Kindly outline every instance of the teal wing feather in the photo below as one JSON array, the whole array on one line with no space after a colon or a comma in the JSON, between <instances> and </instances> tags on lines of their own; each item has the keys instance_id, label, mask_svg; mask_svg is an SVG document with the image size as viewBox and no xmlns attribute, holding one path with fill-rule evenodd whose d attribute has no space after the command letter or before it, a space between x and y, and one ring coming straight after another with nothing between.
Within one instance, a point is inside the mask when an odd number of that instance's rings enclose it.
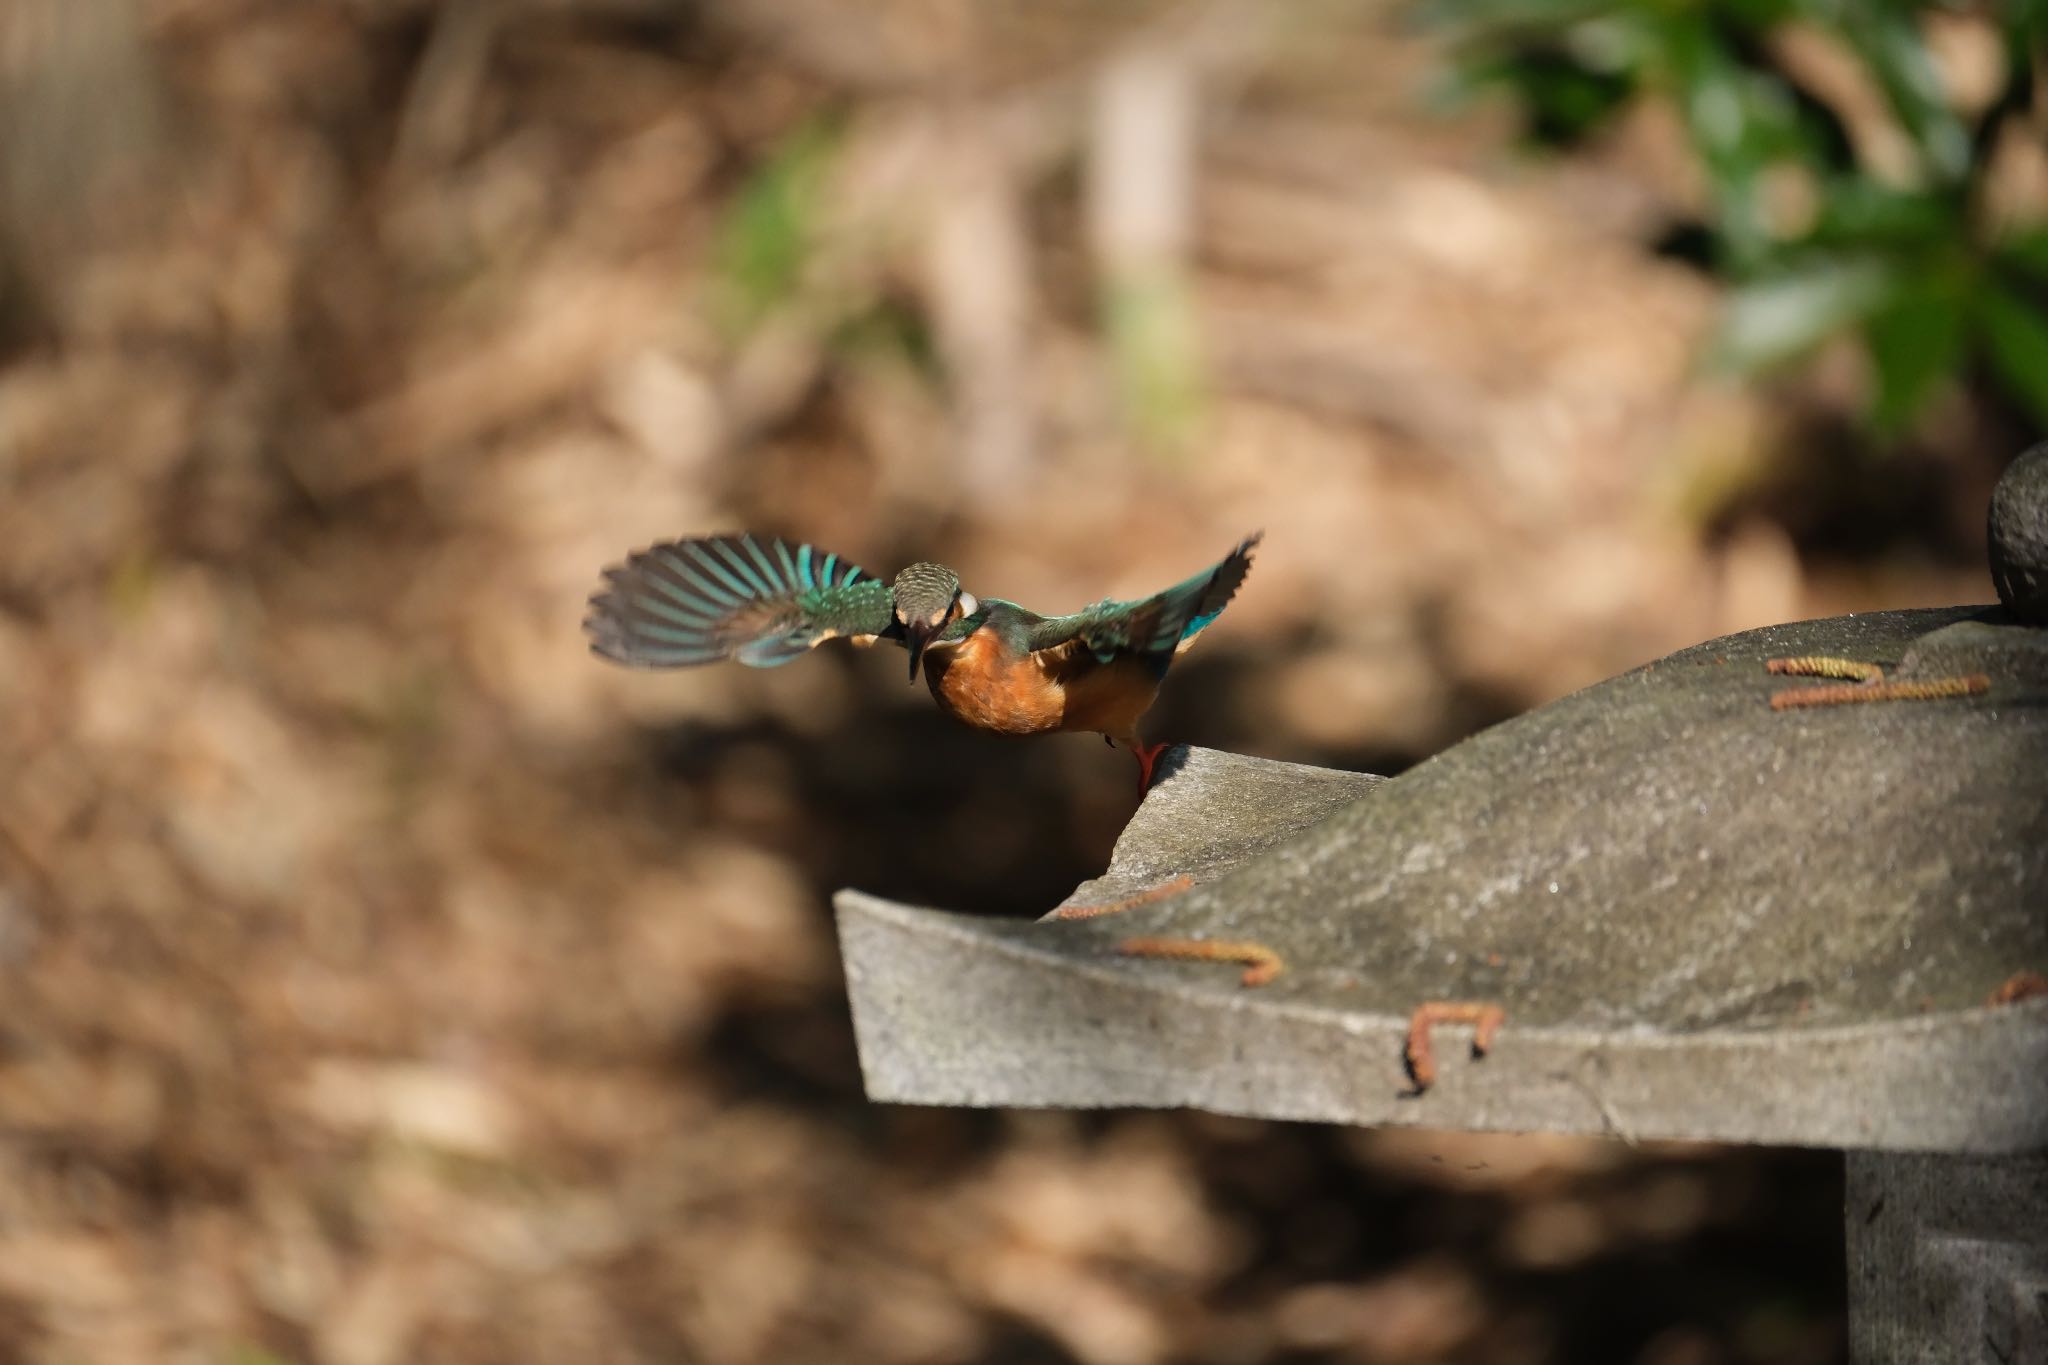
<instances>
[{"instance_id":1,"label":"teal wing feather","mask_svg":"<svg viewBox=\"0 0 2048 1365\"><path fill-rule=\"evenodd\" d=\"M1103 664L1124 653L1154 658L1162 669L1180 645L1217 619L1249 571L1251 553L1262 537L1255 533L1244 540L1223 560L1185 581L1148 598L1128 602L1106 601L1070 616L1044 619L1033 628L1030 646L1034 652L1079 641Z\"/></svg>"},{"instance_id":2,"label":"teal wing feather","mask_svg":"<svg viewBox=\"0 0 2048 1365\"><path fill-rule=\"evenodd\" d=\"M651 667L699 665L730 658L755 667L780 666L834 636L895 635L892 588L849 562L806 545L742 534L665 542L637 552L603 572L606 586L590 598L584 627L595 653L624 665Z\"/></svg>"}]
</instances>

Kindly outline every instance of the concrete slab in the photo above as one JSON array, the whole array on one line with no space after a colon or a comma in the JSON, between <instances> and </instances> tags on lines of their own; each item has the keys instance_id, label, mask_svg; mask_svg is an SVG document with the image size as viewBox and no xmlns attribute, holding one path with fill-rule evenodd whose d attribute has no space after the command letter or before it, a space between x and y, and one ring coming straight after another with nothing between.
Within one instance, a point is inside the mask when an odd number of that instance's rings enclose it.
<instances>
[{"instance_id":1,"label":"concrete slab","mask_svg":"<svg viewBox=\"0 0 2048 1365\"><path fill-rule=\"evenodd\" d=\"M1181 874L1199 884L1171 898L1100 919L1030 924L953 916L842 892L840 927L864 1070L874 1098L927 1104L1192 1106L1269 1117L1982 1153L2048 1149L2048 999L1987 1009L1986 997L2016 971L2048 969L2048 655L2041 634L1992 607L1848 616L1745 632L1684 651L1478 735L1389 782L1201 751L1176 756L1125 835L1106 878L1076 891L1076 903L1114 899ZM1826 654L1876 661L1901 678L1965 669L1990 675L1990 692L1964 699L1772 711L1769 694L1800 681L1766 674L1765 657ZM1423 1097L1408 1097L1400 1049L1413 1005L1442 997L1498 1001L1509 1017L1490 1058L1466 1064L1445 1027L1440 1081ZM1132 935L1259 940L1287 964L1273 984L1247 991L1232 966L1131 960L1114 949Z\"/></svg>"}]
</instances>

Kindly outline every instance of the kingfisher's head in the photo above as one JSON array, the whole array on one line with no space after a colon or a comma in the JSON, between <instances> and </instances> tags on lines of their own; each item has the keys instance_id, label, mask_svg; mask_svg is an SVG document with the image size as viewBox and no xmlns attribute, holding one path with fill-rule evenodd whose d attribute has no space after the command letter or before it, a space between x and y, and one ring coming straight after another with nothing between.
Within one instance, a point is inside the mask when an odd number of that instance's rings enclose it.
<instances>
[{"instance_id":1,"label":"kingfisher's head","mask_svg":"<svg viewBox=\"0 0 2048 1365\"><path fill-rule=\"evenodd\" d=\"M910 655L910 680L915 681L926 648L953 623L980 610L974 595L962 591L958 575L948 567L933 563L916 563L902 569L893 582L894 613L908 643Z\"/></svg>"}]
</instances>

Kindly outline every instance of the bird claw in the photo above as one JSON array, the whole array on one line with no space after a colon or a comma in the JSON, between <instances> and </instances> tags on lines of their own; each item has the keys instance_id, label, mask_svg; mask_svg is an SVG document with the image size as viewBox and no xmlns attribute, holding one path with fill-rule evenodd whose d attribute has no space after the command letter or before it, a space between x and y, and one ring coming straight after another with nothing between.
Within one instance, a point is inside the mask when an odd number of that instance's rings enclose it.
<instances>
[{"instance_id":1,"label":"bird claw","mask_svg":"<svg viewBox=\"0 0 2048 1365\"><path fill-rule=\"evenodd\" d=\"M1149 791L1154 779L1154 769L1159 758L1171 745L1165 742L1147 745L1133 741L1130 746L1140 765L1139 792L1141 799Z\"/></svg>"}]
</instances>

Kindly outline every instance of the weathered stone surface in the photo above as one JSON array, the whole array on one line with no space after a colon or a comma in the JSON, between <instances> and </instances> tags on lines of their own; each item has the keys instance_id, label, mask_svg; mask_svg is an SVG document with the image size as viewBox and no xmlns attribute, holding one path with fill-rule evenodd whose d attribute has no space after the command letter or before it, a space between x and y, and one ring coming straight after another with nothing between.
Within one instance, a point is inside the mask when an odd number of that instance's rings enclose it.
<instances>
[{"instance_id":1,"label":"weathered stone surface","mask_svg":"<svg viewBox=\"0 0 2048 1365\"><path fill-rule=\"evenodd\" d=\"M2048 625L2048 442L2043 442L2022 453L2007 469L1993 492L1988 511L1989 566L2001 601L2017 618L2039 625Z\"/></svg>"},{"instance_id":2,"label":"weathered stone surface","mask_svg":"<svg viewBox=\"0 0 2048 1365\"><path fill-rule=\"evenodd\" d=\"M1990 608L1876 614L1775 627L1698 645L1474 737L1180 896L1102 919L1030 925L955 918L842 893L840 925L869 1093L910 1102L1030 1105L1186 1105L1268 1116L1456 1127L1593 1131L1839 1146L1996 1152L2048 1148L2048 1000L1985 1009L1987 995L2015 971L2048 969L2048 679L2038 667L2037 635ZM1845 654L1899 669L1922 636L1912 669L1984 671L1994 682L1984 697L1772 712L1767 697L1796 681L1764 673L1767 656ZM1274 766L1207 753L1162 780L1146 806L1184 805L1207 830L1127 834L1117 858L1145 885L1197 867L1206 839L1244 848L1235 826L1267 802L1183 795L1176 784L1288 783ZM1424 1097L1407 1098L1399 1051L1407 1014L1423 999L1497 1000L1509 1018L1489 1059L1465 1064L1446 1028L1441 1079ZM1258 940L1279 952L1288 968L1270 987L1243 990L1232 967L1125 959L1114 945L1133 934Z\"/></svg>"},{"instance_id":3,"label":"weathered stone surface","mask_svg":"<svg viewBox=\"0 0 2048 1365\"><path fill-rule=\"evenodd\" d=\"M1159 758L1154 786L1120 837L1105 875L1082 883L1062 904L1080 907L1115 902L1183 876L1196 884L1212 881L1251 857L1296 834L1387 780L1383 776L1291 764L1177 746Z\"/></svg>"},{"instance_id":4,"label":"weathered stone surface","mask_svg":"<svg viewBox=\"0 0 2048 1365\"><path fill-rule=\"evenodd\" d=\"M2001 614L1988 611L1931 631L1911 642L1892 675L1900 679L1922 679L1982 672L2002 682L2008 699L2018 700L2021 689L2048 686L2048 630L2022 625Z\"/></svg>"}]
</instances>

